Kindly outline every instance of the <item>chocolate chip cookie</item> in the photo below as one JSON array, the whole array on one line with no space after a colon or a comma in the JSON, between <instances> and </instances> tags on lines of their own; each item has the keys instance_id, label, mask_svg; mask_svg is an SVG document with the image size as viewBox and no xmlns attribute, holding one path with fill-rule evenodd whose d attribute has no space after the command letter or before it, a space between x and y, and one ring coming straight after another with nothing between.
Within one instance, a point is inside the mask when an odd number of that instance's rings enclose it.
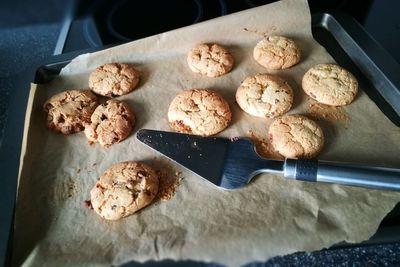
<instances>
[{"instance_id":1,"label":"chocolate chip cookie","mask_svg":"<svg viewBox=\"0 0 400 267\"><path fill-rule=\"evenodd\" d=\"M257 75L246 78L239 87L236 93L236 100L241 109L253 116L264 118L272 118L283 114L290 110L293 103L293 91L287 82L281 78L275 75L265 74L257 74Z\"/></svg>"},{"instance_id":2,"label":"chocolate chip cookie","mask_svg":"<svg viewBox=\"0 0 400 267\"><path fill-rule=\"evenodd\" d=\"M306 94L317 101L324 104L334 106L341 106L350 104L354 99L358 91L358 83L355 77L349 72L343 68L335 64L318 64L306 72L302 80L302 87Z\"/></svg>"},{"instance_id":3,"label":"chocolate chip cookie","mask_svg":"<svg viewBox=\"0 0 400 267\"><path fill-rule=\"evenodd\" d=\"M230 53L222 46L217 44L199 44L192 48L189 52L187 58L187 62L189 66L192 71L210 77L217 77L225 74L229 72L232 68L234 64L234 59Z\"/></svg>"},{"instance_id":4,"label":"chocolate chip cookie","mask_svg":"<svg viewBox=\"0 0 400 267\"><path fill-rule=\"evenodd\" d=\"M132 67L131 65L122 63L109 63L100 66L94 71L90 74L89 81L89 86L93 92L97 94L109 97L114 97L124 95L130 93L136 87L139 82L139 72Z\"/></svg>"},{"instance_id":5,"label":"chocolate chip cookie","mask_svg":"<svg viewBox=\"0 0 400 267\"><path fill-rule=\"evenodd\" d=\"M286 158L313 158L321 151L324 144L324 135L320 126L312 120L302 115L286 115L276 119L270 126L268 131L269 135L269 138L274 149Z\"/></svg>"},{"instance_id":6,"label":"chocolate chip cookie","mask_svg":"<svg viewBox=\"0 0 400 267\"><path fill-rule=\"evenodd\" d=\"M90 122L90 118L97 105L97 97L89 90L69 90L57 94L48 99L43 106L44 110L47 114L47 119L46 121L47 127L63 134L72 134L78 132L83 131L86 123Z\"/></svg>"},{"instance_id":7,"label":"chocolate chip cookie","mask_svg":"<svg viewBox=\"0 0 400 267\"><path fill-rule=\"evenodd\" d=\"M255 47L253 51L253 56L256 61L265 68L274 70L285 69L289 68L296 64L300 61L301 54L300 50L296 44L292 39L286 37L280 36L269 36L259 42Z\"/></svg>"},{"instance_id":8,"label":"chocolate chip cookie","mask_svg":"<svg viewBox=\"0 0 400 267\"><path fill-rule=\"evenodd\" d=\"M207 89L192 89L184 91L176 96L172 101L169 107L168 114L168 118L171 128L179 132L205 136L216 134L226 128L231 120L232 115L228 104L225 99L214 91Z\"/></svg>"},{"instance_id":9,"label":"chocolate chip cookie","mask_svg":"<svg viewBox=\"0 0 400 267\"><path fill-rule=\"evenodd\" d=\"M107 147L120 142L129 136L132 131L135 121L134 113L126 103L116 100L109 100L106 102L98 106L93 113L91 117L91 123L85 124L85 134L91 144L92 143L99 142L102 146Z\"/></svg>"},{"instance_id":10,"label":"chocolate chip cookie","mask_svg":"<svg viewBox=\"0 0 400 267\"><path fill-rule=\"evenodd\" d=\"M275 150L287 158L311 158L316 156L322 149L324 142L324 138L323 131L317 123L307 117L300 115L286 115L276 119L270 126L269 131L269 138Z\"/></svg>"},{"instance_id":11,"label":"chocolate chip cookie","mask_svg":"<svg viewBox=\"0 0 400 267\"><path fill-rule=\"evenodd\" d=\"M103 218L109 220L117 220L130 215L147 206L152 202L158 191L159 183L159 178L155 170L146 164L130 161L115 164L105 171L99 178L92 190L90 191L92 208Z\"/></svg>"}]
</instances>

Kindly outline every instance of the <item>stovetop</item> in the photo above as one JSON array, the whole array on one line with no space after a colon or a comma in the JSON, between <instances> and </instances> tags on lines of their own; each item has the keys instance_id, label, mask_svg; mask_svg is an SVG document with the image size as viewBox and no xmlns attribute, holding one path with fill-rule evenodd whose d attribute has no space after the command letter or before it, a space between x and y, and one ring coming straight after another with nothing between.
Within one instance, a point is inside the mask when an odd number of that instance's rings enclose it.
<instances>
[{"instance_id":1,"label":"stovetop","mask_svg":"<svg viewBox=\"0 0 400 267\"><path fill-rule=\"evenodd\" d=\"M70 30L68 36L61 36L66 42L59 41L59 45L64 47L57 52L68 52L82 49L131 41L214 18L258 6L274 2L270 0L181 0L158 1L156 0L140 1L116 0L118 1L100 0L96 1L78 1L75 6L70 7L75 15L72 20L66 20L64 26ZM356 18L360 23L364 23L366 19L373 0L330 0L326 1L314 0L309 0L310 7L312 12L328 12L332 10L344 12Z\"/></svg>"}]
</instances>

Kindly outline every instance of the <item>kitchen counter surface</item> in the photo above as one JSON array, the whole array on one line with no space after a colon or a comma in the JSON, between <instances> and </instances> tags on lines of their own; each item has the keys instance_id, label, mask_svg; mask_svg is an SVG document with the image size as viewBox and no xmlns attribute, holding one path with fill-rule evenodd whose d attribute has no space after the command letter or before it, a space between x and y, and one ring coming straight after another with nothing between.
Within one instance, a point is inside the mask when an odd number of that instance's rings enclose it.
<instances>
[{"instance_id":1,"label":"kitchen counter surface","mask_svg":"<svg viewBox=\"0 0 400 267\"><path fill-rule=\"evenodd\" d=\"M52 55L58 36L61 24L42 24L44 25L23 26L0 29L0 34L1 38L0 45L0 145L2 142L3 132L8 112L8 108L10 96L14 90L28 89L29 83L26 88L17 88L15 82L19 77L20 74L36 65L48 58Z\"/></svg>"}]
</instances>

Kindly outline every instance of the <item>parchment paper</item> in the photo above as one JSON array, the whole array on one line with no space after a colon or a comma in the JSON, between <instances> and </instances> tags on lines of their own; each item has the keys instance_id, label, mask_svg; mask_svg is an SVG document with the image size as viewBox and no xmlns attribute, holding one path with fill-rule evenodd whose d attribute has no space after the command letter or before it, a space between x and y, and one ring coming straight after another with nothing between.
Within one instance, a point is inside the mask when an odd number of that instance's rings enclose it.
<instances>
[{"instance_id":1,"label":"parchment paper","mask_svg":"<svg viewBox=\"0 0 400 267\"><path fill-rule=\"evenodd\" d=\"M222 94L228 101L233 113L232 125L219 135L229 137L248 136L250 131L266 138L270 120L251 117L239 109L234 100L236 90L246 76L267 72L252 59L252 51L256 43L265 35L279 34L293 38L300 46L303 53L301 63L287 70L275 72L288 80L295 92L294 108L289 112L306 114L310 102L301 89L301 77L313 64L334 62L327 52L312 39L309 10L306 0L286 0L279 2L219 18L91 54L82 55L72 61L51 84L40 86L33 85L27 119L17 207L13 263L31 266L105 266L116 265L132 260L188 259L216 262L229 265L237 265L256 260L263 261L271 257L301 251L310 251L325 248L341 241L358 242L368 239L376 230L381 220L400 199L400 194L342 186L289 181L278 175L262 174L245 188L235 191L223 191L176 165L137 141L133 134L126 140L107 149L94 145L90 146L82 133L66 136L52 132L45 127L45 116L41 108L46 99L57 92L73 88L87 88L89 73L101 64L116 61L132 63L141 71L140 87L127 96L119 97L134 109L137 117L135 132L141 128L168 130L167 111L170 102L178 92L192 88L211 88ZM84 205L98 176L112 164L128 160L145 161L160 169L169 168L181 172L183 179L174 197L166 202L159 201L129 217L118 221L105 221ZM358 162L399 168L400 130L386 118L361 89L354 103L343 108L348 121L320 121L326 136L326 144L319 158L329 160ZM232 72L219 78L207 78L191 72L186 63L186 52L199 42L217 42L227 47L237 61Z\"/></svg>"}]
</instances>

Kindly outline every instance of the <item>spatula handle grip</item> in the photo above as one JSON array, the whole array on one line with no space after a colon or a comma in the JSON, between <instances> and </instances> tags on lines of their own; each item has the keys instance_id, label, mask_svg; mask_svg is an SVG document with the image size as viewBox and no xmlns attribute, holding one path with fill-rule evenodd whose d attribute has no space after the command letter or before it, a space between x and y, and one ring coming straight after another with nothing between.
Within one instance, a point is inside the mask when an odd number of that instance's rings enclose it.
<instances>
[{"instance_id":1,"label":"spatula handle grip","mask_svg":"<svg viewBox=\"0 0 400 267\"><path fill-rule=\"evenodd\" d=\"M400 169L388 168L365 166L354 164L312 160L300 160L286 159L284 166L284 175L287 178L305 181L330 183L370 188L396 191L400 191Z\"/></svg>"}]
</instances>

